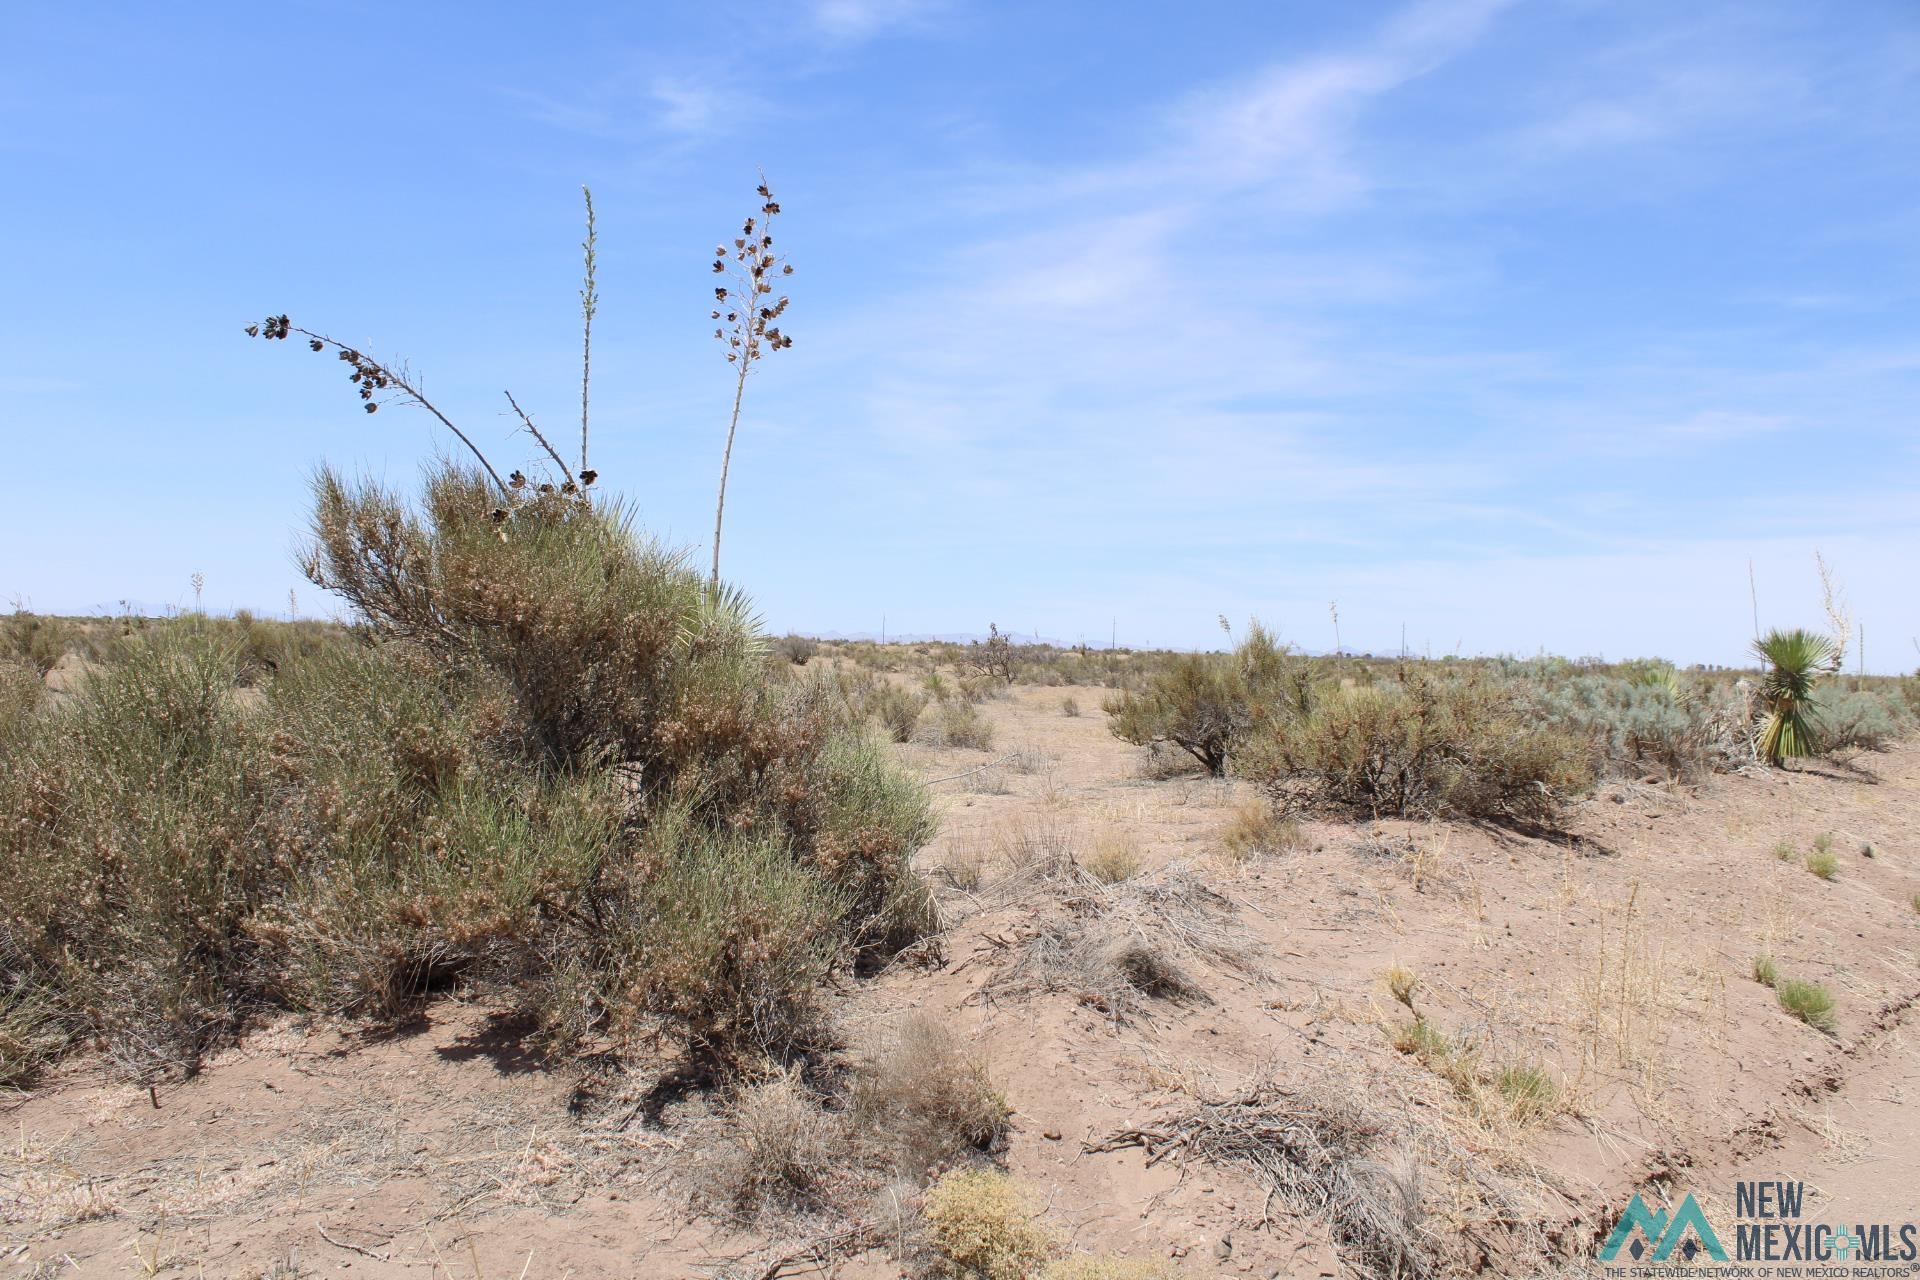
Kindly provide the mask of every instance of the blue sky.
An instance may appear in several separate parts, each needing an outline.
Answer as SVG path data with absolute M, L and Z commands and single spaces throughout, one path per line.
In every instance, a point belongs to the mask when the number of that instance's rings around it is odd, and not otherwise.
M 1216 644 L 1218 615 L 1261 617 L 1306 648 L 1331 647 L 1330 600 L 1351 649 L 1532 652 L 1737 661 L 1750 633 L 1749 560 L 1764 624 L 1819 622 L 1814 549 L 1833 562 L 1865 627 L 1868 669 L 1913 669 L 1920 626 L 1920 11 L 1907 0 L 1832 5 L 1453 0 L 1408 4 L 1033 5 L 834 0 L 719 11 L 709 7 L 329 4 L 17 7 L 0 58 L 0 425 L 13 479 L 0 514 L 0 592 L 53 612 L 190 603 L 197 570 L 210 608 L 329 609 L 293 568 L 308 472 L 322 458 L 405 484 L 444 439 L 419 412 L 361 413 L 334 361 L 245 340 L 240 327 L 270 310 L 412 364 L 440 405 L 509 463 L 531 455 L 505 415 L 504 388 L 556 430 L 577 416 L 579 183 L 594 185 L 602 243 L 595 377 L 596 465 L 660 535 L 702 551 L 731 386 L 709 323 L 709 250 L 747 210 L 762 165 L 784 205 L 796 342 L 752 378 L 729 497 L 725 563 L 777 629 L 961 633 L 1003 628 L 1089 642 Z

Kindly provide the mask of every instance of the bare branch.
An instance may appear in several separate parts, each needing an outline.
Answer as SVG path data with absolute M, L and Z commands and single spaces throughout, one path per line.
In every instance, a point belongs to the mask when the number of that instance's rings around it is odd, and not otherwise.
M 519 405 L 510 391 L 503 391 L 511 406 L 522 422 L 527 430 L 553 460 L 560 470 L 570 488 L 578 488 L 575 478 L 565 462 L 530 418 Z
M 509 488 L 487 457 L 470 438 L 428 399 L 405 371 L 379 361 L 329 336 L 289 324 L 282 315 L 278 319 L 279 337 L 291 332 L 305 336 L 314 352 L 330 347 L 355 368 L 356 381 L 362 381 L 361 394 L 371 413 L 377 404 L 372 395 L 373 390 L 392 386 L 417 405 L 425 409 L 458 438 L 474 456 L 503 496 L 508 494 Z M 276 337 L 274 322 L 270 319 L 266 336 Z M 371 375 L 377 386 L 368 386 L 365 381 Z

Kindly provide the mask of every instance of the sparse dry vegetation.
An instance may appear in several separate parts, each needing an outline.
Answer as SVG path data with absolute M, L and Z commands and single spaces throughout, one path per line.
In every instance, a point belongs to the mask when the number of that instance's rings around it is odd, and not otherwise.
M 1528 1155 L 1543 1130 L 1621 1127 L 1623 1095 L 1652 1119 L 1682 1012 L 1715 1052 L 1734 1021 L 1725 959 L 1667 955 L 1676 931 L 1635 914 L 1646 847 L 1621 856 L 1581 825 L 1670 829 L 1717 774 L 1811 756 L 1878 782 L 1861 758 L 1911 733 L 1920 683 L 1842 677 L 1846 618 L 1828 591 L 1834 638 L 1775 631 L 1757 644 L 1757 675 L 1643 662 L 1306 656 L 1253 624 L 1228 653 L 1069 649 L 1010 637 L 891 645 L 770 636 L 718 572 L 727 467 L 751 360 L 782 346 L 764 185 L 760 212 L 715 267 L 739 271 L 713 316 L 737 369 L 709 568 L 648 540 L 587 465 L 588 359 L 583 359 L 581 454 L 569 463 L 511 395 L 508 406 L 554 470 L 506 471 L 432 405 L 408 371 L 275 316 L 252 330 L 343 361 L 365 409 L 407 401 L 455 432 L 474 462 L 433 468 L 417 497 L 321 469 L 303 572 L 352 611 L 351 626 L 200 613 L 163 618 L 58 619 L 15 609 L 0 630 L 0 1088 L 33 1090 L 76 1051 L 101 1059 L 161 1130 L 174 1120 L 162 1098 L 256 1026 L 397 1048 L 449 992 L 515 1032 L 443 1049 L 446 1060 L 492 1056 L 494 1079 L 564 1069 L 573 1109 L 560 1136 L 498 1123 L 441 1169 L 456 1217 L 478 1203 L 574 1213 L 573 1190 L 666 1196 L 752 1241 L 748 1252 L 698 1261 L 714 1274 L 773 1276 L 883 1250 L 922 1274 L 970 1280 L 1168 1280 L 1193 1268 L 1089 1250 L 1006 1165 L 1071 1180 L 1085 1171 L 1048 1155 L 1087 1114 L 1065 1092 L 1153 1101 L 1155 1119 L 1082 1144 L 1084 1157 L 1129 1147 L 1254 1179 L 1261 1215 L 1199 1212 L 1224 1266 L 1237 1228 L 1259 1248 L 1284 1214 L 1317 1222 L 1346 1270 L 1382 1277 L 1475 1273 L 1578 1250 L 1578 1215 Z M 150 1275 L 195 1265 L 167 1217 L 212 1187 L 257 1219 L 315 1182 L 430 1176 L 397 1146 L 404 1120 L 308 1115 L 293 1153 L 166 1182 L 168 1157 L 98 1183 L 26 1129 L 0 1167 L 0 1215 L 45 1236 L 97 1221 L 131 1226 L 135 1268 Z M 1777 807 L 1756 824 L 1718 814 L 1740 849 L 1785 829 L 1775 855 L 1826 881 L 1839 876 L 1836 835 L 1860 850 L 1843 886 L 1799 892 L 1899 907 L 1886 829 L 1853 827 Z M 1835 995 L 1781 970 L 1810 962 L 1785 905 L 1746 918 L 1753 974 L 1791 1018 L 1833 1034 Z M 1212 1082 L 1243 1065 L 1249 1008 L 1286 1064 L 1227 1094 Z M 940 899 L 912 863 L 936 832 L 931 789 L 959 826 L 935 853 Z M 1575 968 L 1514 942 L 1515 927 L 1578 937 Z M 589 205 L 582 353 L 591 357 L 596 249 Z M 1314 935 L 1370 931 L 1361 948 L 1323 947 Z M 329 1247 L 392 1261 L 321 1227 Z M 1873 981 L 1833 964 L 1850 998 Z

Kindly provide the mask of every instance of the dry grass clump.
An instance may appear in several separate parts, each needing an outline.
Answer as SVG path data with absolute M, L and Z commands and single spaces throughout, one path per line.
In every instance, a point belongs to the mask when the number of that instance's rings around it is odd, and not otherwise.
M 0 659 L 0 751 L 26 730 L 32 717 L 38 712 L 45 700 L 45 687 L 39 674 L 23 663 Z
M 705 1158 L 701 1172 L 711 1187 L 724 1193 L 733 1214 L 751 1218 L 770 1212 L 820 1209 L 835 1188 L 833 1184 L 844 1159 L 845 1136 L 795 1070 L 786 1070 L 742 1090 L 727 1111 L 728 1134 Z
M 1561 1108 L 1563 1093 L 1558 1083 L 1540 1065 L 1528 1063 L 1512 1063 L 1500 1069 L 1492 1078 L 1495 1090 L 1504 1103 L 1509 1117 L 1522 1125 L 1543 1119 L 1556 1113 Z
M 1084 1254 L 1062 1255 L 1062 1245 L 1027 1190 L 1014 1177 L 996 1170 L 971 1169 L 951 1172 L 930 1188 L 921 1207 L 926 1240 L 923 1274 L 948 1280 L 1173 1280 L 1175 1269 L 1160 1260 L 1117 1258 Z
M 1255 797 L 1240 804 L 1222 826 L 1219 836 L 1222 846 L 1232 857 L 1243 860 L 1259 854 L 1287 852 L 1303 846 L 1304 837 L 1299 823 L 1291 817 L 1283 816 L 1269 799 Z
M 859 1069 L 852 1088 L 850 1112 L 854 1124 L 895 1169 L 915 1178 L 969 1150 L 988 1150 L 1001 1142 L 1011 1112 L 1004 1096 L 993 1083 L 987 1062 L 949 1026 L 925 1014 L 913 1014 Z
M 0 1088 L 12 1088 L 27 1084 L 41 1067 L 58 1055 L 66 1039 L 58 1012 L 43 995 L 23 985 L 12 990 L 0 989 Z
M 1142 1011 L 1144 999 L 1203 1000 L 1207 997 L 1193 967 L 1202 963 L 1233 971 L 1248 971 L 1253 963 L 1247 937 L 1232 918 L 1231 904 L 1183 865 L 1175 863 L 1154 873 L 1107 885 L 1083 874 L 1068 900 L 1067 920 L 1031 939 L 1017 962 L 997 980 L 1013 992 L 1060 991 L 1121 1021 Z
M 1421 1170 L 1405 1151 L 1405 1139 L 1365 1105 L 1357 1091 L 1340 1091 L 1330 1083 L 1295 1090 L 1263 1078 L 1238 1095 L 1200 1106 L 1149 1126 L 1120 1130 L 1091 1149 L 1100 1151 L 1140 1145 L 1155 1160 L 1169 1155 L 1243 1167 L 1263 1182 L 1294 1212 L 1314 1215 L 1328 1222 L 1344 1260 L 1365 1276 L 1398 1277 L 1430 1274 L 1435 1264 L 1435 1238 L 1425 1224 Z
M 1123 829 L 1112 829 L 1099 834 L 1081 864 L 1085 871 L 1102 884 L 1112 885 L 1129 879 L 1140 873 L 1144 866 L 1144 858 L 1134 837 Z
M 1171 1265 L 1158 1259 L 1118 1258 L 1082 1254 L 1053 1262 L 1043 1274 L 1043 1280 L 1173 1280 L 1178 1274 Z
M 996 889 L 1003 896 L 1042 883 L 1073 883 L 1079 876 L 1079 833 L 1070 821 L 1057 814 L 1042 812 L 1029 817 L 1015 817 L 997 829 L 995 855 L 1002 874 Z
M 1059 1250 L 1055 1239 L 1040 1218 L 1032 1199 L 1011 1176 L 995 1170 L 964 1169 L 948 1173 L 927 1191 L 922 1210 L 933 1253 L 929 1274 L 951 1280 L 1032 1280 L 1043 1272 Z
M 1540 1064 L 1522 1060 L 1509 1060 L 1489 1069 L 1483 1047 L 1472 1042 L 1457 1042 L 1444 1034 L 1416 1007 L 1415 998 L 1420 985 L 1417 975 L 1396 963 L 1382 975 L 1390 994 L 1413 1015 L 1409 1022 L 1386 1026 L 1387 1037 L 1397 1051 L 1412 1057 L 1449 1084 L 1477 1119 L 1491 1127 L 1525 1126 L 1558 1113 L 1565 1103 L 1564 1090 Z
M 829 1067 L 811 1081 L 796 1067 L 782 1068 L 740 1087 L 715 1121 L 713 1137 L 695 1143 L 701 1153 L 691 1167 L 694 1197 L 737 1221 L 859 1229 L 888 1187 L 920 1185 L 929 1175 L 1001 1143 L 1010 1112 L 982 1057 L 949 1027 L 926 1015 L 911 1015 L 863 1057 L 842 1068 L 825 1058 L 814 1064 Z

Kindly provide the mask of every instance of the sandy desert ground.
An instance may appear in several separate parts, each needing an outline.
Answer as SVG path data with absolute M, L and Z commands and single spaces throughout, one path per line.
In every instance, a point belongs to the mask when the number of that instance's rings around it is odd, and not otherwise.
M 1696 790 L 1651 780 L 1605 784 L 1559 835 L 1446 823 L 1306 821 L 1289 847 L 1236 855 L 1222 837 L 1252 793 L 1237 781 L 1150 776 L 1144 752 L 1109 735 L 1096 691 L 1021 687 L 983 707 L 996 732 L 992 751 L 897 747 L 938 797 L 942 830 L 919 864 L 940 886 L 945 936 L 836 996 L 849 1039 L 878 1034 L 918 1009 L 982 1045 L 1015 1115 L 1003 1158 L 1077 1248 L 1168 1260 L 1186 1275 L 1318 1277 L 1343 1274 L 1343 1248 L 1321 1216 L 1290 1211 L 1252 1169 L 1180 1144 L 1181 1117 L 1278 1088 L 1354 1107 L 1427 1190 L 1427 1222 L 1462 1266 L 1510 1276 L 1579 1268 L 1631 1194 L 1696 1195 L 1711 1215 L 1725 1211 L 1739 1175 L 1805 1180 L 1821 1213 L 1888 1221 L 1911 1217 L 1920 1176 L 1916 995 L 1920 995 L 1920 747 L 1721 777 Z M 0 1101 L 0 1275 L 488 1277 L 900 1275 L 884 1222 L 866 1250 L 829 1265 L 814 1260 L 804 1233 L 719 1228 L 691 1211 L 707 1105 L 693 1095 L 656 1107 L 584 1105 L 572 1073 L 545 1067 L 481 993 L 454 993 L 391 1035 L 285 1021 L 257 1030 L 196 1078 L 147 1088 L 109 1081 L 98 1063 L 72 1059 L 34 1094 Z M 1059 977 L 1059 958 L 1096 921 L 1153 939 L 1176 973 L 1154 993 L 1107 1000 Z M 1761 954 L 1836 994 L 1831 1035 L 1793 1020 L 1751 972 Z M 1403 1052 L 1410 1014 L 1387 981 L 1396 968 L 1416 979 L 1411 1005 L 1452 1049 Z M 1804 849 L 1825 834 L 1842 864 L 1830 881 L 1774 854 L 1782 839 Z M 1501 1087 L 1518 1070 L 1545 1082 L 1539 1093 Z M 1110 885 L 1068 867 L 1134 872 Z

